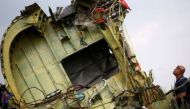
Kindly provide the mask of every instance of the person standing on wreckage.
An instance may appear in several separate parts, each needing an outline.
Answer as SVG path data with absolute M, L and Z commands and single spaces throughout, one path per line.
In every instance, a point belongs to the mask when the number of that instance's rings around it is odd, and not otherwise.
M 185 77 L 184 78 L 185 68 L 185 67 L 181 65 L 179 65 L 174 69 L 173 73 L 176 78 L 175 86 L 174 95 L 174 99 L 172 101 L 172 105 L 174 108 L 175 109 L 190 109 L 190 82 L 186 82 L 189 80 Z M 184 84 L 185 83 L 187 84 Z

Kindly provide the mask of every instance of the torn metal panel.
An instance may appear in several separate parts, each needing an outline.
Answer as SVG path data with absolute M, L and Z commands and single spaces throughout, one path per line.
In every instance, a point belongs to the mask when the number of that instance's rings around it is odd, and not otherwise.
M 41 9 L 37 3 L 35 3 L 31 5 L 25 7 L 25 8 L 26 9 L 21 11 L 21 16 L 28 15 L 32 13 L 37 10 Z

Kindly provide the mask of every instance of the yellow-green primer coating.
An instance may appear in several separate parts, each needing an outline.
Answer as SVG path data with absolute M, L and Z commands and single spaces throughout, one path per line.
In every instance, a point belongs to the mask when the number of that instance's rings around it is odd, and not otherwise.
M 131 90 L 137 88 L 146 86 L 147 78 L 143 73 L 134 73 L 130 72 L 130 68 L 128 60 L 125 54 L 125 49 L 122 41 L 123 35 L 121 31 L 117 30 L 117 25 L 114 23 L 110 23 L 104 30 L 97 26 L 97 29 L 92 30 L 88 29 L 82 33 L 78 31 L 77 27 L 73 25 L 73 26 L 68 28 L 61 24 L 57 24 L 51 23 L 51 18 L 48 18 L 38 6 L 28 15 L 21 16 L 16 18 L 12 23 L 5 34 L 3 39 L 2 46 L 3 60 L 2 60 L 4 76 L 6 77 L 6 81 L 8 85 L 10 90 L 15 96 L 16 100 L 21 100 L 25 102 L 31 102 L 35 100 L 42 100 L 44 97 L 42 93 L 35 89 L 30 90 L 22 96 L 25 90 L 32 87 L 37 87 L 41 89 L 46 95 L 58 89 L 62 90 L 63 94 L 72 84 L 65 71 L 61 64 L 61 60 L 74 53 L 86 47 L 86 45 L 81 45 L 80 40 L 81 34 L 85 42 L 89 45 L 98 41 L 104 38 L 111 48 L 119 66 L 119 72 L 115 75 L 107 80 L 106 81 L 107 85 L 104 91 L 101 91 L 102 101 L 95 104 L 92 107 L 100 109 L 111 109 L 115 107 L 115 102 L 111 102 L 114 96 L 116 96 L 126 89 Z M 93 86 L 97 88 L 90 88 L 84 92 L 86 96 L 85 100 L 80 103 L 83 107 L 88 107 L 88 101 L 90 97 L 97 89 L 95 89 L 101 87 L 101 83 Z M 50 103 L 47 105 L 41 105 L 38 109 L 48 108 L 48 106 L 53 107 L 57 109 L 61 109 L 65 104 L 59 99 L 56 100 L 58 101 Z M 148 91 L 142 96 L 149 98 L 149 93 Z M 27 108 L 24 104 L 21 108 Z M 70 39 L 65 41 L 65 37 Z M 129 100 L 129 103 L 134 101 L 133 100 Z M 153 101 L 157 98 L 153 98 L 153 100 L 148 100 Z M 133 93 L 128 95 L 133 96 Z

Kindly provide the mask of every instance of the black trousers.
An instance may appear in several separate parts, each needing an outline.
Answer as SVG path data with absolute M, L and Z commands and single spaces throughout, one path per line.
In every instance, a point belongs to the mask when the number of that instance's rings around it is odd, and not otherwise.
M 8 109 L 8 103 L 4 103 L 6 104 L 3 104 L 3 109 Z

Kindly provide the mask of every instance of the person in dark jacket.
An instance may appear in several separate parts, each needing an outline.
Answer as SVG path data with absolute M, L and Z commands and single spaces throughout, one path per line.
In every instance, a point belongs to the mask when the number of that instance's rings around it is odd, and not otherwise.
M 175 87 L 176 90 L 174 92 L 174 100 L 176 101 L 177 105 L 179 108 L 180 109 L 190 109 L 189 105 L 190 103 L 190 96 L 189 94 L 190 88 L 189 84 L 190 85 L 188 81 L 189 81 L 185 76 L 184 78 L 185 68 L 185 67 L 181 65 L 179 65 L 174 69 L 173 73 L 176 78 Z
M 3 92 L 4 88 L 3 90 L 3 86 L 0 82 L 0 109 L 2 109 L 3 104 L 2 103 Z
M 9 101 L 12 97 L 12 94 L 10 93 L 9 92 L 6 87 L 5 85 L 0 84 L 0 109 L 8 109 L 9 105 Z

